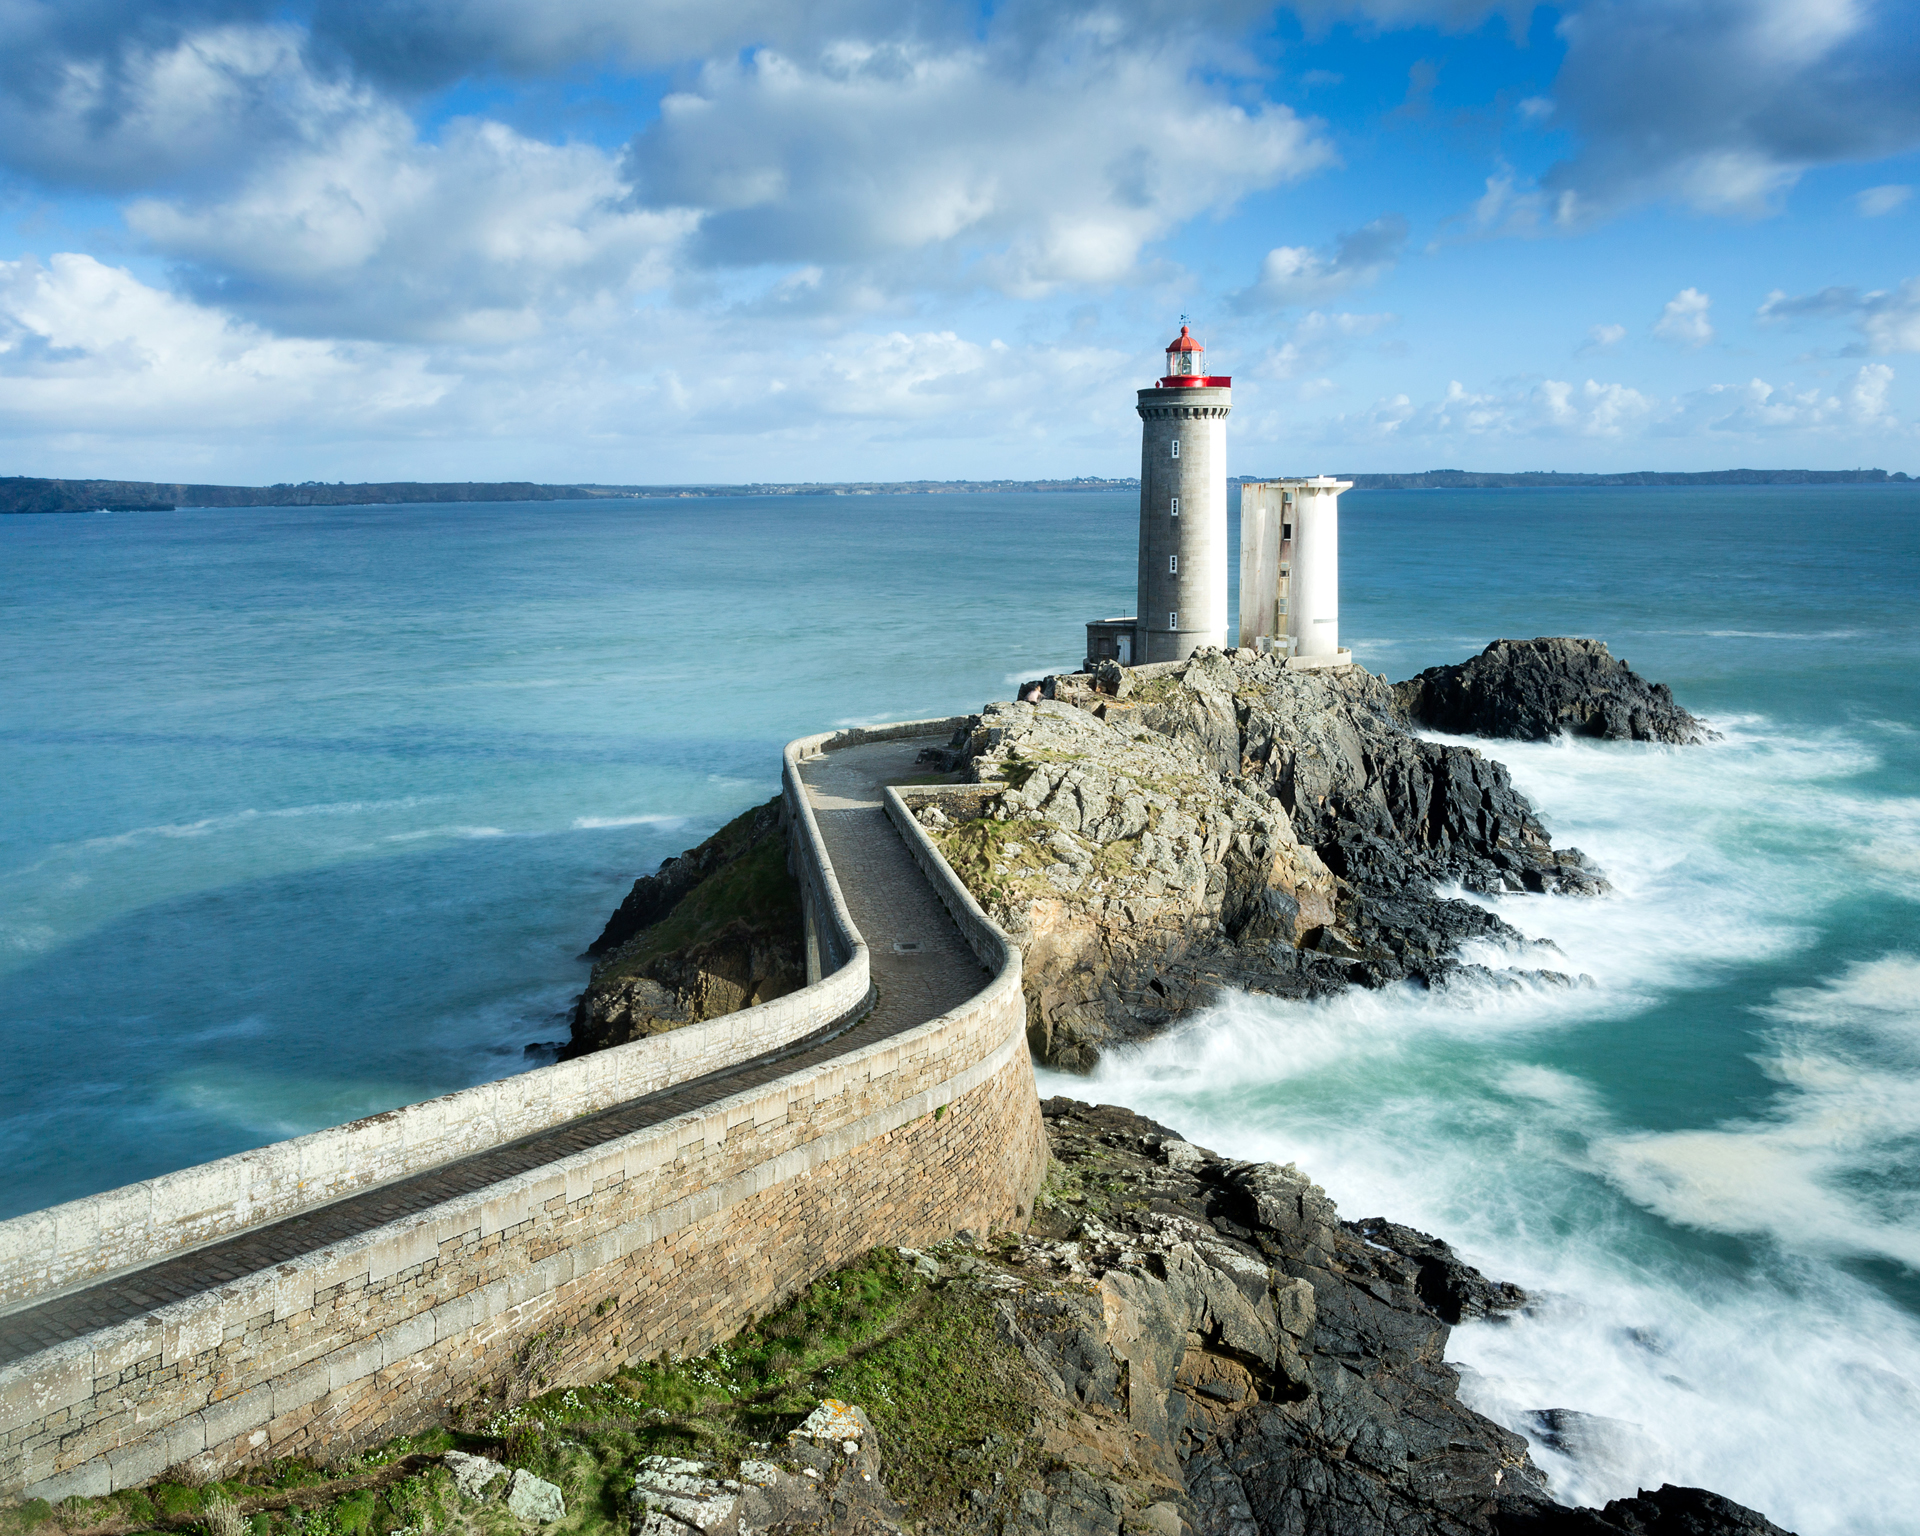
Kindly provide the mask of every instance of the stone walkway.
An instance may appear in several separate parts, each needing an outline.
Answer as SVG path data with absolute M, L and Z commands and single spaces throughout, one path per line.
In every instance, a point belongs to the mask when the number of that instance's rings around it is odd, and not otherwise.
M 877 997 L 872 1010 L 775 1052 L 355 1196 L 269 1224 L 0 1317 L 0 1366 L 63 1342 L 125 1321 L 488 1186 L 911 1029 L 961 1004 L 989 979 L 880 806 L 879 786 L 915 775 L 914 760 L 927 738 L 850 748 L 802 764 L 802 776 L 851 916 L 869 945 Z
M 801 773 L 853 922 L 869 944 L 872 976 L 878 995 L 874 1017 L 887 1023 L 881 1034 L 892 1034 L 952 1009 L 980 990 L 987 975 L 886 815 L 879 796 L 879 787 L 924 773 L 915 760 L 928 738 L 851 747 L 801 764 Z

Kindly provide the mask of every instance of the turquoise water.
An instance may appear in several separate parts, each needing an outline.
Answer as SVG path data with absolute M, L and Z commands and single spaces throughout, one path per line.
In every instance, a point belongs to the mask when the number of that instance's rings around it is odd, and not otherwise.
M 779 742 L 832 724 L 965 710 L 1076 659 L 1083 620 L 1131 609 L 1135 508 L 1108 494 L 244 511 L 0 519 L 0 724 L 7 814 L 0 821 L 1 1214 L 12 1214 L 519 1069 L 528 1043 L 562 1037 L 584 945 L 632 878 L 776 788 Z M 1716 1486 L 1804 1532 L 1916 1529 L 1920 1411 L 1920 620 L 1920 488 L 1371 493 L 1344 502 L 1344 636 L 1362 663 L 1397 678 L 1506 634 L 1594 633 L 1727 733 L 1711 748 L 1496 745 L 1557 834 L 1596 856 L 1618 888 L 1606 901 L 1508 897 L 1500 910 L 1594 979 L 1579 992 L 1365 993 L 1306 1008 L 1237 998 L 1068 1091 L 1130 1103 L 1227 1152 L 1300 1161 L 1353 1216 L 1384 1213 L 1437 1231 L 1543 1299 L 1526 1320 L 1458 1330 L 1451 1352 L 1482 1409 L 1524 1429 L 1527 1409 L 1568 1406 L 1629 1421 L 1607 1453 L 1576 1464 L 1541 1452 L 1564 1492 L 1591 1501 L 1664 1479 Z

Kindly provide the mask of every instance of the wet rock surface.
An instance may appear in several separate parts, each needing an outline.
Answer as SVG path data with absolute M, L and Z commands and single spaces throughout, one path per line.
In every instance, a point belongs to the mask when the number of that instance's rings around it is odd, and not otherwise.
M 1344 1222 L 1324 1193 L 1294 1167 L 1227 1161 L 1130 1110 L 1054 1098 L 1042 1106 L 1057 1164 L 1030 1233 L 999 1238 L 983 1253 L 950 1248 L 921 1258 L 949 1284 L 975 1285 L 994 1299 L 1004 1339 L 1021 1354 L 1035 1378 L 1035 1418 L 1028 1454 L 1043 1470 L 1000 1498 L 984 1490 L 969 1506 L 929 1525 L 1036 1536 L 1538 1536 L 1570 1531 L 1600 1536 L 1763 1536 L 1778 1530 L 1759 1515 L 1709 1492 L 1667 1487 L 1591 1511 L 1557 1505 L 1524 1440 L 1458 1402 L 1458 1376 L 1444 1361 L 1450 1315 L 1496 1316 L 1528 1305 L 1518 1288 L 1485 1279 L 1441 1241 L 1389 1221 Z
M 1675 702 L 1669 687 L 1643 679 L 1598 640 L 1544 636 L 1529 640 L 1498 640 L 1467 662 L 1435 667 L 1393 687 L 1396 705 L 1415 723 L 1444 733 L 1544 741 L 1563 732 L 1602 739 L 1696 744 L 1717 735 Z
M 1049 1064 L 1085 1070 L 1110 1046 L 1149 1035 L 1228 988 L 1293 997 L 1318 997 L 1355 985 L 1567 982 L 1550 948 L 1534 944 L 1482 904 L 1440 894 L 1451 885 L 1485 896 L 1524 892 L 1596 895 L 1608 887 L 1579 849 L 1559 848 L 1502 765 L 1464 744 L 1424 741 L 1410 730 L 1390 685 L 1360 669 L 1290 673 L 1278 656 L 1206 651 L 1177 667 L 1052 677 L 1041 703 L 991 704 L 934 757 L 981 787 L 975 799 L 945 795 L 921 817 L 963 880 L 1023 947 L 1033 1051 Z

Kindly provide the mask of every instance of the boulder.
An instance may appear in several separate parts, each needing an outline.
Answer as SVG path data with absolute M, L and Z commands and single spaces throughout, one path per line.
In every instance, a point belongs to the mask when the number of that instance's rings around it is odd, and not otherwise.
M 639 880 L 587 953 L 597 959 L 589 985 L 576 1002 L 569 1042 L 560 1054 L 566 1059 L 699 1022 L 782 996 L 806 985 L 805 942 L 797 887 L 789 873 L 780 797 L 773 798 Z
M 505 1492 L 505 1504 L 516 1517 L 530 1522 L 549 1523 L 562 1519 L 566 1513 L 564 1498 L 558 1487 L 523 1469 L 514 1470 Z
M 1650 1492 L 1643 1489 L 1635 1497 L 1611 1500 L 1601 1509 L 1575 1508 L 1529 1499 L 1503 1501 L 1495 1528 L 1496 1536 L 1793 1536 L 1758 1512 L 1710 1491 L 1668 1484 Z
M 503 1464 L 485 1457 L 450 1450 L 443 1457 L 443 1463 L 451 1473 L 457 1490 L 464 1498 L 479 1502 L 486 1497 L 486 1490 L 495 1478 L 507 1474 L 508 1470 Z
M 1562 733 L 1603 739 L 1695 744 L 1717 736 L 1676 701 L 1667 685 L 1650 683 L 1610 653 L 1604 641 L 1544 636 L 1530 640 L 1495 640 L 1482 654 L 1462 663 L 1431 668 L 1393 688 L 1396 705 L 1413 722 L 1443 733 L 1544 741 Z

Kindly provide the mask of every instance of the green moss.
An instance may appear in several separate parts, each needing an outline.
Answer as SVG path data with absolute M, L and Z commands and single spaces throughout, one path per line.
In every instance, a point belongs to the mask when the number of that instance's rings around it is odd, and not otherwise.
M 889 1488 L 917 1515 L 952 1501 L 961 1491 L 1013 1468 L 1030 1413 L 1016 1355 L 995 1337 L 990 1312 L 972 1290 L 929 1288 L 896 1250 L 882 1249 L 813 1285 L 792 1303 L 699 1358 L 630 1366 L 596 1386 L 548 1393 L 487 1425 L 570 1490 L 569 1510 L 580 1500 L 578 1536 L 594 1536 L 597 1522 L 617 1525 L 622 1484 L 637 1456 L 656 1453 L 692 1455 L 732 1468 L 759 1443 L 778 1440 L 828 1395 L 857 1402 L 876 1425 Z
M 152 1500 L 163 1516 L 176 1516 L 194 1513 L 200 1510 L 204 1501 L 203 1490 L 183 1485 L 163 1482 L 154 1486 L 152 1490 Z
M 803 926 L 799 890 L 786 866 L 787 850 L 784 836 L 769 836 L 742 851 L 689 891 L 667 916 L 626 943 L 594 973 L 596 982 L 640 972 L 653 960 L 719 936 L 721 931 L 737 921 L 750 927 L 790 933 L 799 942 Z M 744 825 L 758 812 L 748 812 L 715 837 L 722 838 L 739 827 L 744 845 Z
M 943 1291 L 938 1305 L 924 1308 L 899 1332 L 827 1373 L 833 1395 L 863 1406 L 879 1435 L 883 1472 L 890 1491 L 915 1518 L 960 1504 L 969 1488 L 993 1487 L 996 1473 L 1018 1485 L 1019 1459 L 1034 1410 L 1015 1353 L 997 1337 L 990 1307 L 975 1291 Z
M 1005 902 L 1051 889 L 1039 877 L 1058 859 L 1045 844 L 1056 828 L 1043 820 L 1024 818 L 1001 821 L 981 817 L 932 835 L 954 872 L 978 899 Z
M 372 1530 L 379 1501 L 376 1493 L 371 1490 L 360 1490 L 348 1494 L 332 1507 L 334 1523 L 343 1536 L 358 1536 Z
M 0 1510 L 0 1530 L 11 1534 L 31 1531 L 53 1519 L 54 1512 L 51 1504 L 46 1499 L 33 1499 L 8 1509 Z

